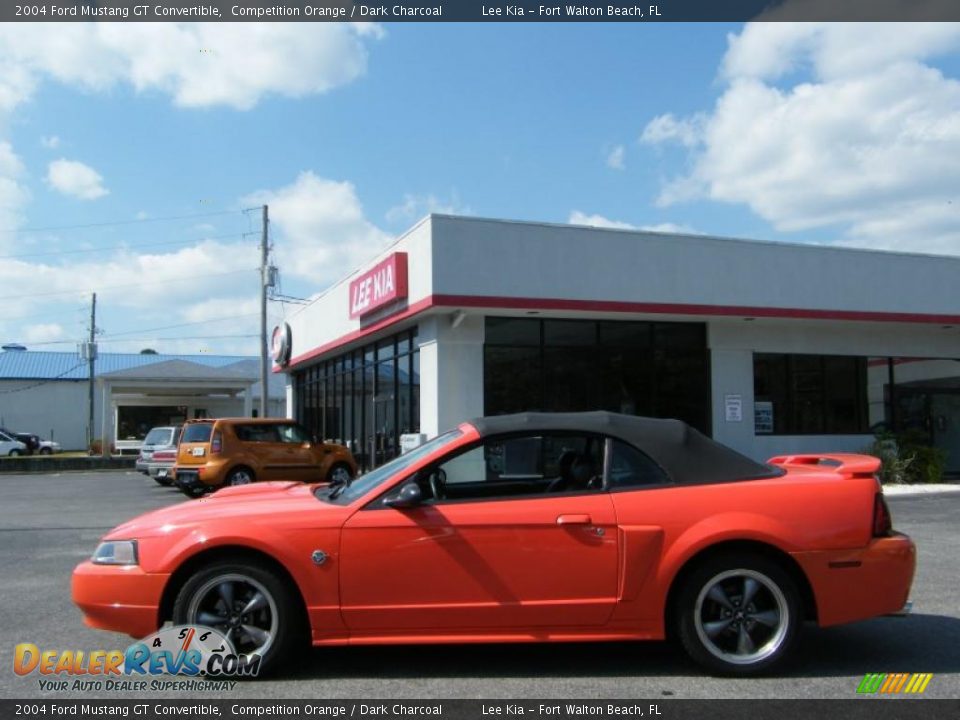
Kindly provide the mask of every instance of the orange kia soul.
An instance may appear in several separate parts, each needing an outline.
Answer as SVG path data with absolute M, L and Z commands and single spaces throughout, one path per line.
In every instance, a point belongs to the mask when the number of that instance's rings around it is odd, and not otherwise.
M 223 418 L 186 421 L 180 440 L 174 476 L 177 487 L 188 496 L 197 497 L 225 485 L 242 485 L 257 481 L 288 480 L 307 482 L 347 482 L 357 474 L 357 465 L 350 451 L 341 445 L 317 442 L 305 428 L 290 419 Z

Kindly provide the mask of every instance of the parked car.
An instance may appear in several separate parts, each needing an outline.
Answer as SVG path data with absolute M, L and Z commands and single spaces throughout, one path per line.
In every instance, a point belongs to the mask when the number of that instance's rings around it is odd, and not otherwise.
M 50 440 L 40 439 L 38 443 L 38 448 L 36 452 L 41 455 L 49 455 L 61 452 L 61 445 L 57 442 Z
M 189 497 L 197 497 L 225 485 L 242 485 L 257 481 L 278 480 L 294 480 L 304 482 L 347 482 L 357 474 L 357 465 L 350 451 L 341 445 L 319 442 L 297 423 L 287 419 L 222 418 L 187 421 L 180 440 L 175 470 L 175 484 Z
M 177 455 L 177 451 L 176 447 L 170 447 L 156 450 L 152 453 L 152 457 L 147 464 L 147 474 L 155 480 L 158 484 L 166 486 L 172 485 L 174 480 L 174 469 Z
M 38 450 L 40 446 L 40 437 L 31 433 L 26 433 L 16 432 L 0 427 L 0 431 L 7 436 L 24 444 L 25 448 L 24 453 L 28 455 L 32 454 Z
M 783 456 L 761 465 L 709 439 L 680 422 L 595 413 L 506 415 L 467 422 L 353 481 L 323 485 L 276 482 L 225 488 L 200 501 L 161 509 L 123 524 L 106 535 L 92 558 L 73 572 L 72 596 L 90 626 L 143 637 L 165 622 L 206 625 L 227 633 L 239 653 L 260 653 L 262 670 L 274 669 L 312 638 L 314 644 L 656 640 L 675 635 L 692 658 L 713 673 L 751 675 L 776 669 L 789 655 L 803 620 L 825 627 L 900 611 L 906 605 L 915 567 L 915 544 L 895 531 L 876 474 L 878 460 L 861 455 Z M 188 425 L 180 451 L 193 446 Z M 864 663 L 872 657 L 870 647 L 862 647 Z
M 173 463 L 152 463 L 153 455 L 159 451 L 176 450 L 183 426 L 179 425 L 160 426 L 150 429 L 144 439 L 135 463 L 136 470 L 153 478 L 159 483 L 165 485 L 172 485 L 172 475 L 169 471 Z M 151 464 L 156 469 L 151 473 Z M 164 468 L 163 474 L 159 471 Z
M 27 454 L 27 448 L 25 444 L 5 432 L 0 431 L 0 456 L 15 456 Z

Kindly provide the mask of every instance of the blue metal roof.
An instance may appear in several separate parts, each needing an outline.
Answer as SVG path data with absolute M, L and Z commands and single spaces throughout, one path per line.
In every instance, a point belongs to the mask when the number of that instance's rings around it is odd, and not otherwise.
M 51 380 L 55 379 L 74 380 L 87 379 L 89 375 L 88 364 L 76 352 L 10 351 L 0 352 L 0 380 Z M 127 353 L 102 353 L 95 362 L 95 371 L 97 375 L 149 365 L 170 360 L 183 360 L 219 369 L 236 363 L 257 359 L 246 356 L 194 355 L 174 355 Z

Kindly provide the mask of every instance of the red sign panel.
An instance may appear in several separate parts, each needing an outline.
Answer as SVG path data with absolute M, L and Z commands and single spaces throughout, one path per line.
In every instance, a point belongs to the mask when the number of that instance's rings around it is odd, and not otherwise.
M 397 252 L 388 257 L 350 283 L 349 292 L 350 312 L 349 317 L 353 319 L 363 317 L 408 295 L 407 253 Z

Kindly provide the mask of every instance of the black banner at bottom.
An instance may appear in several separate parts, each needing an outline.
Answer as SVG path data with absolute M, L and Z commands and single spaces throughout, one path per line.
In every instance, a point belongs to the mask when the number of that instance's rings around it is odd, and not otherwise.
M 960 717 L 960 699 L 864 698 L 848 700 L 677 700 L 673 699 L 643 700 L 435 700 L 288 700 L 266 701 L 230 700 L 193 701 L 151 700 L 0 700 L 0 718 L 94 718 L 113 717 L 136 718 L 185 718 L 191 720 L 285 718 L 337 718 L 407 720 L 474 720 L 510 718 L 569 720 L 589 718 L 601 720 L 789 720 L 804 718 L 842 717 L 846 720 L 931 720 Z

